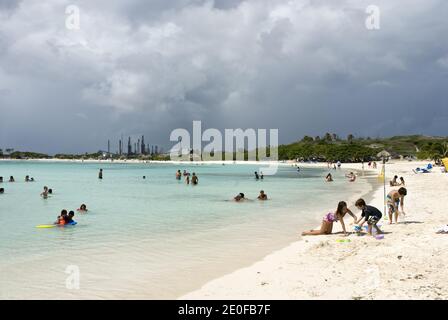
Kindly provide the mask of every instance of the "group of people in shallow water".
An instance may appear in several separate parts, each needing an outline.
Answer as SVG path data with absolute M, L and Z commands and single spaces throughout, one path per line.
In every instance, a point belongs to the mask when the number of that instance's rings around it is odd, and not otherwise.
M 191 182 L 192 185 L 197 185 L 199 181 L 198 178 L 198 177 L 194 171 L 190 176 L 190 173 L 185 170 L 184 169 L 182 174 L 181 170 L 177 170 L 175 177 L 176 177 L 176 180 L 182 180 L 182 176 L 184 177 L 184 181 L 188 186 Z
M 347 180 L 350 182 L 355 182 L 357 177 L 355 173 L 353 172 L 351 172 L 345 175 L 345 177 L 349 179 Z M 325 181 L 328 182 L 332 182 L 334 181 L 333 177 L 331 173 L 328 173 L 325 178 Z
M 68 213 L 66 209 L 63 209 L 57 219 L 54 223 L 54 224 L 59 225 L 73 225 L 77 223 L 73 220 L 73 219 L 75 215 L 74 211 L 69 211 Z M 82 204 L 79 209 L 76 210 L 81 213 L 85 213 L 89 210 L 87 210 L 87 206 L 84 204 Z
M 247 198 L 246 198 L 244 193 L 239 193 L 239 194 L 235 196 L 233 200 L 236 202 L 250 201 L 254 201 Z M 257 198 L 258 200 L 263 201 L 268 200 L 268 196 L 267 195 L 264 191 L 265 190 L 261 190 Z
M 31 178 L 27 175 L 25 178 L 25 182 L 33 182 L 35 181 L 34 178 Z M 15 182 L 14 176 L 10 176 L 9 180 L 8 181 L 8 182 L 13 183 Z M 0 188 L 0 194 L 2 194 L 6 191 L 5 190 L 4 188 Z M 3 183 L 4 181 L 4 180 L 3 176 L 0 176 L 0 183 Z
M 380 210 L 373 206 L 366 204 L 365 200 L 361 198 L 355 202 L 355 207 L 362 212 L 359 218 L 348 208 L 346 201 L 340 201 L 335 212 L 329 212 L 323 217 L 321 227 L 319 230 L 310 230 L 302 233 L 303 236 L 312 235 L 327 235 L 332 233 L 333 226 L 334 222 L 340 222 L 344 236 L 347 236 L 348 234 L 344 220 L 346 214 L 350 215 L 353 219 L 353 224 L 355 224 L 355 232 L 360 233 L 364 224 L 367 223 L 367 233 L 371 236 L 374 228 L 377 235 L 384 233 L 379 229 L 378 222 L 382 219 L 382 214 Z M 404 207 L 404 199 L 407 194 L 407 189 L 403 187 L 399 189 L 390 191 L 387 196 L 387 201 L 389 221 L 391 225 L 394 220 L 397 224 L 401 207 L 401 213 L 405 216 Z

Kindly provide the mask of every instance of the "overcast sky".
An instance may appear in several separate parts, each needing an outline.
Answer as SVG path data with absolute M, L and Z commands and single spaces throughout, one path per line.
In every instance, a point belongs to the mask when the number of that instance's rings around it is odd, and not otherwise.
M 349 133 L 371 137 L 416 133 L 447 136 L 448 110 L 448 0 L 245 0 L 153 0 L 45 0 L 0 0 L 0 147 L 47 152 L 82 152 L 106 149 L 108 137 L 112 142 L 112 151 L 118 150 L 118 137 L 144 135 L 148 143 L 170 147 L 169 134 L 175 128 L 191 128 L 193 120 L 202 120 L 204 128 L 278 128 L 280 143 L 292 142 L 307 134 L 314 136 L 334 131 L 344 137 Z M 372 3 L 380 8 L 380 30 L 370 30 L 365 27 L 366 9 Z M 80 11 L 80 30 L 66 29 L 67 5 L 76 5 Z

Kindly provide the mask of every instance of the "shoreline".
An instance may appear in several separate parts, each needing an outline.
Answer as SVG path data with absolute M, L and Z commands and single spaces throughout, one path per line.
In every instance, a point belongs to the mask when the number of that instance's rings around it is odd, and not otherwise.
M 398 161 L 389 163 L 386 168 L 386 184 L 394 174 L 404 175 L 410 193 L 405 202 L 406 220 L 398 224 L 389 225 L 384 215 L 380 223 L 382 229 L 385 233 L 385 238 L 381 240 L 366 236 L 358 237 L 352 233 L 348 238 L 350 242 L 338 243 L 337 239 L 345 239 L 334 234 L 341 231 L 340 224 L 334 225 L 333 235 L 311 236 L 303 237 L 282 249 L 273 252 L 251 265 L 208 282 L 200 288 L 177 298 L 181 300 L 212 299 L 235 299 L 239 300 L 262 299 L 427 299 L 448 299 L 448 271 L 443 272 L 446 259 L 441 252 L 448 244 L 448 237 L 444 235 L 435 235 L 435 229 L 447 223 L 443 216 L 443 205 L 439 207 L 439 216 L 434 217 L 430 208 L 434 201 L 431 197 L 431 190 L 425 186 L 433 179 L 438 180 L 432 184 L 441 185 L 448 182 L 448 176 L 441 174 L 436 167 L 432 174 L 420 175 L 412 174 L 412 169 L 428 162 L 402 162 Z M 378 186 L 363 196 L 369 204 L 371 204 L 383 211 L 383 188 Z M 345 222 L 347 229 L 351 231 L 350 216 Z M 343 168 L 356 169 L 356 167 L 344 164 Z M 381 170 L 380 164 L 375 172 Z M 360 212 L 353 211 L 358 217 Z M 422 197 L 421 193 L 425 193 L 427 197 Z M 403 291 L 403 285 L 409 289 Z

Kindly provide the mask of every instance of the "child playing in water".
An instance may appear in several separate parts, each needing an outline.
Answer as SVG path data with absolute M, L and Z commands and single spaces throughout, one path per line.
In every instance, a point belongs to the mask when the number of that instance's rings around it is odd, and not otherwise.
M 44 190 L 43 191 L 40 195 L 45 199 L 47 199 L 49 192 L 48 187 L 46 186 L 44 186 Z
M 356 207 L 360 210 L 362 210 L 362 212 L 360 220 L 355 223 L 358 223 L 358 228 L 362 228 L 363 224 L 367 222 L 368 226 L 368 234 L 372 236 L 372 228 L 373 226 L 376 230 L 377 234 L 382 234 L 382 232 L 377 225 L 377 224 L 382 217 L 382 213 L 376 208 L 372 206 L 368 206 L 363 199 L 358 199 L 355 204 Z
M 238 195 L 234 197 L 234 201 L 238 202 L 242 201 L 247 200 L 245 197 L 244 193 L 239 193 Z
M 263 200 L 261 201 L 265 200 L 268 200 L 267 194 L 265 194 L 264 190 L 261 190 L 259 196 L 256 198 L 259 200 Z
M 85 204 L 82 204 L 79 209 L 76 210 L 79 212 L 87 212 L 88 210 Z
M 74 211 L 70 211 L 68 214 L 68 215 L 65 221 L 66 224 L 72 224 L 74 222 L 73 219 L 74 215 L 75 215 Z
M 60 225 L 64 225 L 66 224 L 67 216 L 67 210 L 63 209 L 61 212 L 60 216 L 57 217 L 57 222 L 56 220 L 55 224 Z

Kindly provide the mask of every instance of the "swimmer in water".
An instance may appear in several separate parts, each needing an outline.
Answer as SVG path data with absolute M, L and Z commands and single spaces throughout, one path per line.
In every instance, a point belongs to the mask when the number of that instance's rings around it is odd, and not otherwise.
M 191 181 L 193 185 L 197 185 L 198 183 L 198 178 L 197 176 L 193 171 Z
M 49 198 L 48 197 L 49 191 L 47 186 L 44 186 L 44 190 L 43 191 L 40 195 L 45 199 Z
M 244 193 L 239 193 L 238 195 L 234 197 L 234 201 L 239 202 L 246 200 L 248 200 L 245 197 Z
M 15 180 L 13 176 L 10 176 L 9 182 L 15 182 Z
M 179 169 L 176 173 L 176 178 L 177 180 L 181 180 L 181 172 Z
M 331 173 L 328 173 L 325 179 L 327 183 L 328 182 L 333 182 L 333 179 Z
M 254 173 L 256 181 L 257 180 L 259 180 L 259 176 L 258 172 L 255 171 Z
M 79 212 L 87 212 L 88 210 L 85 204 L 82 204 L 79 209 L 76 210 Z
M 65 225 L 67 218 L 67 210 L 63 209 L 61 212 L 61 214 L 57 217 L 57 221 L 53 224 L 61 225 Z
M 101 181 L 103 178 L 103 169 L 100 169 L 99 172 L 98 177 Z
M 74 215 L 75 215 L 74 211 L 70 211 L 68 214 L 68 215 L 65 222 L 67 223 L 65 224 L 70 224 L 74 222 L 73 219 Z
M 262 201 L 267 200 L 268 200 L 267 194 L 265 194 L 264 190 L 261 190 L 259 196 L 258 195 L 257 199 Z
M 4 188 L 0 188 L 0 194 L 4 194 Z

